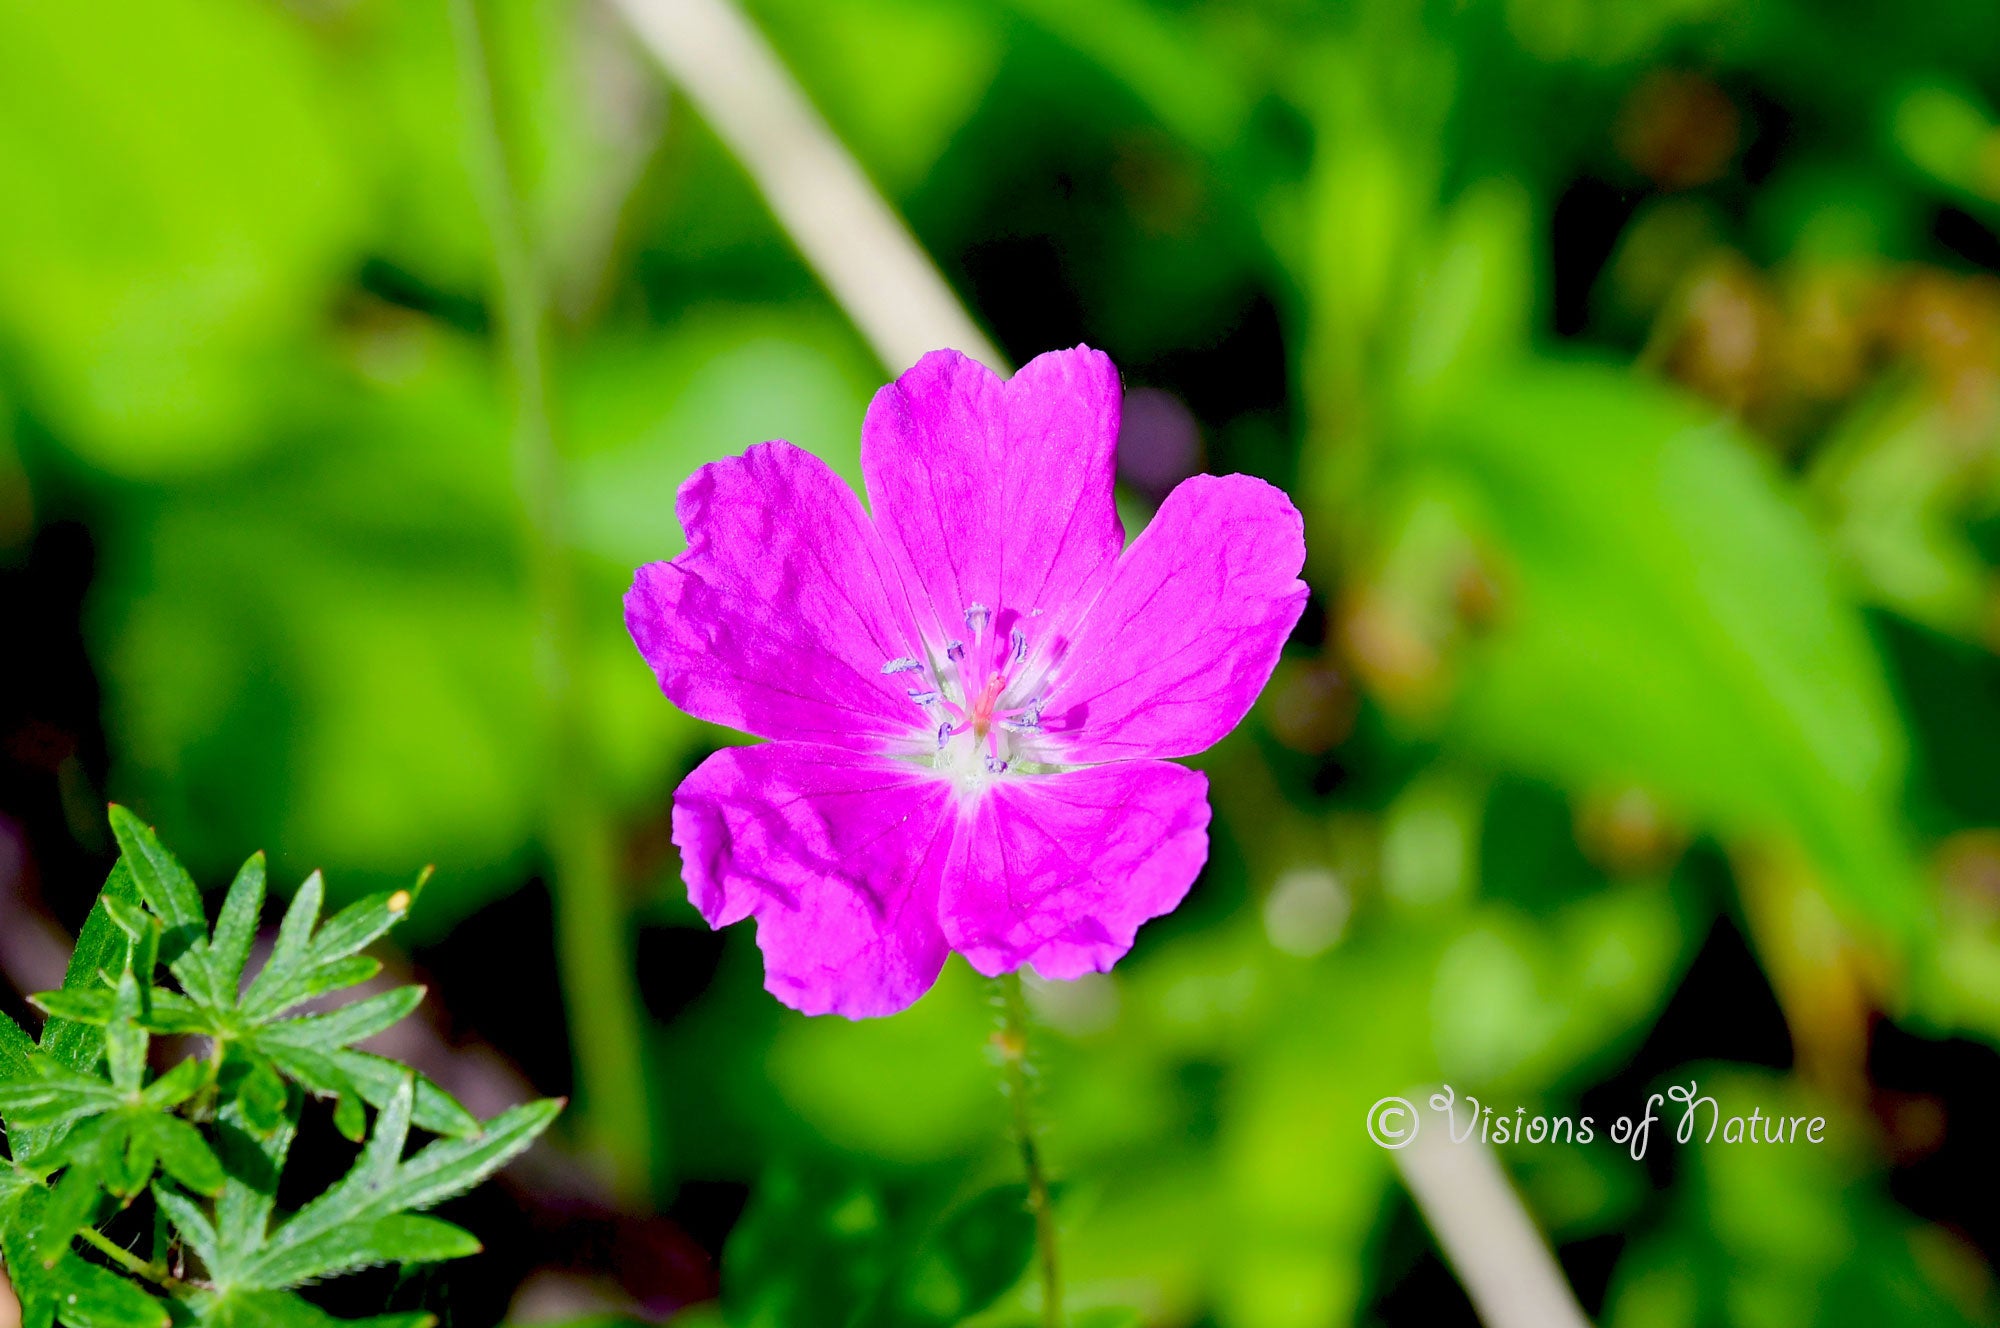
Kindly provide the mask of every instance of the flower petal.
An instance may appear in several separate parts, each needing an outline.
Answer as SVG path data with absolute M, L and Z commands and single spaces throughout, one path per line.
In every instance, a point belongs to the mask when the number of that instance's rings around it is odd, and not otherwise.
M 939 909 L 947 937 L 977 971 L 993 976 L 1029 962 L 1042 977 L 1065 979 L 1108 969 L 1130 949 L 1138 926 L 1177 907 L 1207 858 L 1209 813 L 1204 775 L 1170 763 L 1150 761 L 1109 765 L 1055 775 L 1001 779 L 964 811 Z
M 949 951 L 937 919 L 938 883 L 952 843 L 951 788 L 919 768 L 886 761 L 857 761 L 846 751 L 801 743 L 775 743 L 721 750 L 703 763 L 674 794 L 673 829 L 691 902 L 716 929 L 753 915 L 766 967 L 766 988 L 781 1001 L 808 1014 L 838 1013 L 854 1019 L 891 1014 L 910 1006 L 934 984 Z
M 786 442 L 769 442 L 696 471 L 678 492 L 677 513 L 688 535 L 688 550 L 671 562 L 642 566 L 624 600 L 628 630 L 671 701 L 695 717 L 770 738 L 825 742 L 871 751 L 924 730 L 929 722 L 909 698 L 903 676 L 883 674 L 884 664 L 915 652 L 901 604 L 901 592 L 878 537 L 852 490 L 820 459 Z
M 1119 562 L 1109 586 L 1091 610 L 1061 665 L 1042 723 L 1066 760 L 1080 763 L 1188 755 L 1210 747 L 1240 722 L 1264 687 L 1306 602 L 1307 586 L 1297 578 L 1305 560 L 1301 517 L 1283 492 L 1252 476 L 1197 476 L 1179 484 Z
M 1102 588 L 1125 541 L 1113 495 L 1121 395 L 1116 369 L 1105 355 L 1082 346 L 1039 356 L 1005 383 L 981 365 L 954 351 L 934 351 L 874 397 L 863 427 L 862 460 L 869 501 L 878 528 L 912 591 L 917 622 L 937 643 L 964 636 L 967 606 L 1053 615 L 1042 630 L 1057 630 Z

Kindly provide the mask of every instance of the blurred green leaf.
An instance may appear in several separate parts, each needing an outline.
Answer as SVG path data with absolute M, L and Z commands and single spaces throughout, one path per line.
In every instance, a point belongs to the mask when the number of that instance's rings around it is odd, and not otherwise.
M 66 6 L 12 5 L 0 12 L 0 190 L 11 202 L 0 214 L 0 325 L 25 351 L 34 403 L 63 425 L 66 441 L 97 466 L 119 475 L 152 476 L 214 466 L 259 447 L 299 367 L 291 358 L 314 331 L 334 284 L 346 274 L 362 219 L 363 195 L 331 108 L 324 65 L 301 21 L 285 10 L 241 0 L 202 0 L 169 13 L 147 3 L 122 0 L 86 13 Z
M 1606 369 L 1522 367 L 1452 407 L 1411 459 L 1470 481 L 1503 554 L 1501 624 L 1472 652 L 1455 724 L 1467 742 L 1511 765 L 1584 787 L 1640 785 L 1702 822 L 1734 835 L 1791 836 L 1808 851 L 1832 894 L 1906 941 L 1922 928 L 1927 908 L 1896 822 L 1906 751 L 1880 664 L 1801 512 L 1726 426 Z

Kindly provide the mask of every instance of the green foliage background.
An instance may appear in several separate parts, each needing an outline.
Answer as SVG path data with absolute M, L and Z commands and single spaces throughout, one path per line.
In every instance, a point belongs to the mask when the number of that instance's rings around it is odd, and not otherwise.
M 1046 1118 L 1077 1305 L 1113 1323 L 1266 1327 L 1466 1320 L 1363 1115 L 1376 1097 L 1440 1083 L 1548 1111 L 1626 1112 L 1669 1078 L 1828 1114 L 1834 1147 L 1684 1152 L 1641 1166 L 1613 1147 L 1514 1150 L 1506 1160 L 1598 1321 L 1615 1326 L 2000 1323 L 1981 1113 L 2000 1084 L 2000 664 L 2000 120 L 2000 9 L 1772 0 L 1350 0 L 751 0 L 752 16 L 978 317 L 1015 359 L 1085 339 L 1189 410 L 1209 464 L 1283 483 L 1306 514 L 1316 606 L 1256 716 L 1212 754 L 1216 854 L 1196 894 L 1109 977 L 1039 992 Z M 10 812 L 64 798 L 73 853 L 100 852 L 99 787 L 142 810 L 206 882 L 263 844 L 285 882 L 315 867 L 355 898 L 438 864 L 414 931 L 421 953 L 548 882 L 543 813 L 555 739 L 537 679 L 537 620 L 452 32 L 443 0 L 0 1 L 0 537 L 21 616 L 51 530 L 81 525 L 96 558 L 77 628 L 103 697 L 76 757 L 9 783 Z M 649 1137 L 596 1139 L 628 1198 L 727 1242 L 721 1300 L 686 1321 L 764 1324 L 1023 1321 L 986 991 L 960 964 L 907 1016 L 860 1025 L 800 1019 L 764 996 L 748 929 L 705 943 L 663 843 L 671 787 L 722 735 L 675 714 L 625 640 L 617 601 L 635 565 L 679 551 L 671 494 L 697 464 L 784 436 L 854 475 L 862 407 L 888 376 L 793 251 L 726 148 L 666 86 L 609 9 L 586 0 L 502 0 L 485 6 L 505 132 L 555 309 L 553 376 L 578 604 L 591 799 L 610 831 L 629 928 L 597 939 L 601 963 L 640 968 Z M 513 1054 L 544 1034 L 441 989 L 463 1024 Z M 36 718 L 38 637 L 9 629 L 22 726 Z M 546 976 L 557 964 L 546 934 L 520 934 L 490 962 Z M 634 1129 L 583 1082 L 575 1138 Z M 45 882 L 58 914 L 95 882 Z M 572 1035 L 612 1015 L 571 1003 Z M 1155 497 L 1125 494 L 1135 530 Z

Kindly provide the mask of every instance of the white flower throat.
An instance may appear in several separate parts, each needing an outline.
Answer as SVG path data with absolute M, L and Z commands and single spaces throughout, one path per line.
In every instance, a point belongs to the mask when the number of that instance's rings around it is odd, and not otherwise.
M 1038 609 L 1025 614 L 1005 608 L 997 615 L 984 604 L 973 603 L 963 613 L 970 640 L 950 639 L 937 648 L 926 642 L 928 658 L 902 657 L 882 665 L 884 675 L 904 675 L 911 683 L 906 693 L 928 719 L 930 764 L 966 782 L 980 783 L 1026 765 L 1042 765 L 1043 712 L 1053 688 L 1056 659 L 1064 643 L 1045 631 L 1041 641 L 1031 642 L 1028 625 L 1041 616 Z

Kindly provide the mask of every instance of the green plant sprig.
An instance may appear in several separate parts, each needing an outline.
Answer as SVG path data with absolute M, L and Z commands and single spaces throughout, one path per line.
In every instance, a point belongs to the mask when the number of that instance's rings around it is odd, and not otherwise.
M 424 991 L 411 985 L 325 1009 L 325 998 L 375 978 L 381 965 L 361 952 L 409 912 L 424 884 L 362 900 L 323 922 L 324 883 L 315 872 L 292 898 L 267 961 L 245 982 L 266 890 L 264 859 L 256 854 L 238 871 L 211 930 L 196 883 L 150 829 L 117 805 L 109 813 L 121 855 L 82 930 L 62 989 L 31 998 L 48 1017 L 39 1042 L 3 1014 L 0 1018 L 0 1249 L 23 1309 L 23 1328 L 167 1328 L 171 1324 L 313 1328 L 340 1323 L 297 1294 L 297 1288 L 373 1266 L 432 1264 L 478 1252 L 473 1235 L 422 1212 L 481 1183 L 545 1132 L 563 1104 L 527 1103 L 483 1125 L 441 1088 L 399 1063 L 356 1049 L 415 1010 Z M 307 1094 L 335 1100 L 334 1125 L 363 1149 L 350 1174 L 294 1214 L 280 1218 L 275 1199 Z M 144 1197 L 156 1207 L 151 1257 L 121 1247 L 99 1226 Z M 156 1076 L 150 1062 L 154 1035 L 197 1036 L 207 1047 Z M 368 1328 L 414 1328 L 431 1320 L 422 1313 L 371 1318 Z M 441 1137 L 406 1158 L 413 1126 Z

